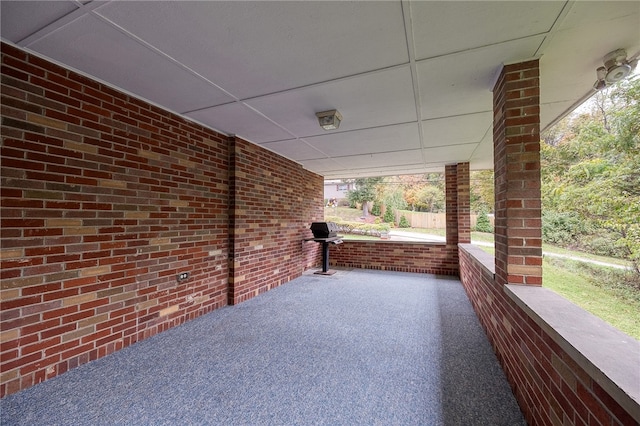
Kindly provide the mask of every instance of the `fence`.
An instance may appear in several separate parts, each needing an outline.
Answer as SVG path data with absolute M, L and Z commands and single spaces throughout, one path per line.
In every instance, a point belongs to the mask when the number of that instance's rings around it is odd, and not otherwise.
M 446 228 L 446 213 L 435 213 L 417 212 L 402 210 L 395 211 L 396 224 L 400 222 L 400 218 L 403 214 L 413 228 L 421 228 L 442 229 Z M 474 214 L 470 214 L 470 223 L 471 229 L 475 227 L 478 215 Z M 492 226 L 494 226 L 494 218 L 493 214 L 489 214 L 488 217 Z

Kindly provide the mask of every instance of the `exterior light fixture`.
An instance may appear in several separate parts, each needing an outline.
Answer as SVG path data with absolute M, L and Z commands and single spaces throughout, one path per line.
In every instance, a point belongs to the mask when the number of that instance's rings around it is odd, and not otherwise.
M 600 67 L 596 70 L 597 74 L 597 79 L 594 85 L 594 90 L 601 90 L 612 84 L 613 84 L 629 76 L 637 64 L 637 59 L 632 61 L 627 60 L 627 52 L 623 49 L 618 49 L 607 54 L 603 59 L 605 67 Z
M 330 110 L 328 111 L 320 112 L 316 113 L 320 126 L 325 130 L 334 130 L 339 128 L 340 123 L 342 120 L 342 115 L 336 110 Z

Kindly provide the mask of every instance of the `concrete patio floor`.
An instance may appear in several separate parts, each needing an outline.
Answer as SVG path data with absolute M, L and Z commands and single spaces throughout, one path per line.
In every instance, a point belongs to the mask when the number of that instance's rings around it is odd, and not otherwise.
M 309 271 L 299 278 L 237 306 L 225 307 L 0 401 L 2 425 L 174 425 L 178 424 L 259 425 L 361 424 L 372 425 L 526 425 L 502 371 L 458 279 L 422 274 L 340 269 L 334 276 L 318 276 Z

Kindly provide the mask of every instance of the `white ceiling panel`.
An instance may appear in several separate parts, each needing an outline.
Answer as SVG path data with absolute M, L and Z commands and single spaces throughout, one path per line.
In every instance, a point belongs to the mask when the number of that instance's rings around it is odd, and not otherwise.
M 568 30 L 559 31 L 553 34 L 551 41 L 540 61 L 546 72 L 541 73 L 541 103 L 546 104 L 575 100 L 576 94 L 588 92 L 596 80 L 596 69 L 604 64 L 602 59 L 606 54 L 619 48 L 625 48 L 629 56 L 640 53 L 640 2 L 635 2 L 638 7 L 638 12 L 634 15 L 613 19 L 611 28 L 607 37 L 603 37 L 588 27 L 574 27 Z M 583 42 L 574 46 L 574 39 L 579 39 Z M 543 111 L 548 120 L 553 115 Z M 598 56 L 592 53 L 599 52 Z M 634 31 L 628 30 L 635 27 Z
M 408 66 L 402 66 L 381 71 L 263 97 L 245 101 L 250 105 L 277 122 L 282 123 L 297 136 L 302 137 L 325 134 L 325 132 L 319 125 L 315 112 L 337 109 L 343 117 L 339 130 L 346 131 L 371 127 L 378 127 L 397 123 L 416 122 L 415 102 L 411 72 Z
M 417 123 L 404 124 L 347 132 L 330 133 L 320 136 L 305 138 L 307 142 L 318 150 L 332 157 L 339 157 L 361 153 L 369 154 L 373 153 L 415 149 L 420 147 L 420 141 Z
M 424 153 L 425 163 L 437 163 L 448 164 L 469 161 L 474 151 L 478 145 L 476 142 L 472 144 L 467 144 L 459 145 L 428 148 L 424 149 Z
M 401 2 L 301 2 L 297 1 L 269 2 L 111 2 L 98 10 L 102 15 L 213 81 L 240 99 L 261 95 L 404 63 L 408 60 Z
M 257 113 L 242 103 L 238 102 L 196 111 L 185 115 L 205 125 L 210 126 L 223 132 L 230 134 L 234 134 L 242 138 L 255 143 L 262 143 L 281 140 L 290 139 L 294 136 L 266 118 Z
M 578 1 L 569 3 L 569 7 L 568 11 L 562 19 L 560 28 L 564 31 L 579 28 L 591 28 L 593 33 L 598 33 L 603 34 L 601 27 L 606 26 L 609 30 L 618 24 L 611 25 L 611 22 L 625 17 L 636 16 L 636 20 L 640 12 L 640 2 L 636 1 L 615 1 L 609 0 L 605 1 L 590 2 Z M 640 25 L 635 25 L 636 30 L 640 32 Z
M 322 158 L 320 159 L 312 159 L 301 161 L 300 162 L 304 167 L 310 170 L 316 170 L 320 174 L 324 175 L 331 172 L 342 173 L 341 176 L 348 176 L 348 173 L 344 175 L 345 165 L 341 164 L 334 159 L 330 158 Z
M 420 90 L 422 119 L 437 118 L 455 115 L 461 115 L 492 110 L 492 84 L 503 63 L 528 59 L 533 56 L 543 40 L 543 36 L 537 36 L 480 49 L 424 61 L 417 63 L 417 68 Z
M 421 155 L 421 150 L 407 150 L 405 151 L 397 151 L 382 153 L 374 153 L 362 155 L 356 155 L 336 158 L 337 161 L 348 164 L 350 168 L 357 169 L 372 168 L 376 168 L 391 166 L 418 166 L 422 164 Z
M 0 1 L 0 26 L 2 29 L 2 36 L 15 42 L 18 42 L 38 31 L 52 22 L 63 17 L 77 9 L 77 5 L 70 1 L 31 1 L 27 2 L 7 1 Z
M 222 132 L 234 134 L 303 164 L 309 170 L 335 178 L 428 172 L 458 161 L 470 161 L 472 170 L 492 166 L 492 86 L 503 64 L 540 57 L 541 128 L 561 117 L 591 92 L 596 70 L 605 54 L 621 47 L 632 57 L 640 54 L 640 1 L 377 1 L 331 2 L 309 1 L 170 1 L 92 1 L 0 1 L 0 36 L 2 40 L 48 58 Z M 327 132 L 320 129 L 314 113 L 337 108 L 344 116 L 339 130 Z
M 483 139 L 476 147 L 471 155 L 470 160 L 472 170 L 484 170 L 493 168 L 493 141 L 492 128 Z
M 566 111 L 567 111 L 573 106 L 574 102 L 572 101 L 566 101 L 562 102 L 546 103 L 543 108 L 541 108 L 540 119 L 540 130 L 542 131 L 551 123 L 561 114 Z
M 278 153 L 296 161 L 302 161 L 327 157 L 325 154 L 312 147 L 305 141 L 301 139 L 296 140 L 288 140 L 268 143 L 260 144 L 262 146 L 270 150 Z
M 34 50 L 81 71 L 118 86 L 132 93 L 164 106 L 173 111 L 182 112 L 210 105 L 223 103 L 232 100 L 227 95 L 164 57 L 148 49 L 102 21 L 90 15 L 85 15 L 67 25 L 28 46 Z
M 517 2 L 501 1 L 468 1 L 438 2 L 418 1 L 411 4 L 416 56 L 417 59 L 429 58 L 517 39 L 542 33 L 550 30 L 565 4 L 559 1 L 521 1 Z
M 479 142 L 485 135 L 488 129 L 492 127 L 492 112 L 484 112 L 480 113 L 423 121 L 422 126 L 424 137 L 424 147 L 431 147 Z

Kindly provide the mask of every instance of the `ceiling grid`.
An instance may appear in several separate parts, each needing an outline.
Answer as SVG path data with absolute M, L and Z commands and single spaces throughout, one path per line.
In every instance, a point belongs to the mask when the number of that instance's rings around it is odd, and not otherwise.
M 343 178 L 442 171 L 445 164 L 470 161 L 471 169 L 492 168 L 492 83 L 503 64 L 539 57 L 541 69 L 541 128 L 551 125 L 589 95 L 604 54 L 619 48 L 626 49 L 630 58 L 640 55 L 640 2 L 616 1 L 462 1 L 296 2 L 225 1 L 207 2 L 65 1 L 0 1 L 1 39 L 221 132 L 236 135 L 302 164 L 306 168 L 328 178 Z M 323 131 L 314 113 L 338 108 L 344 118 L 338 130 Z

